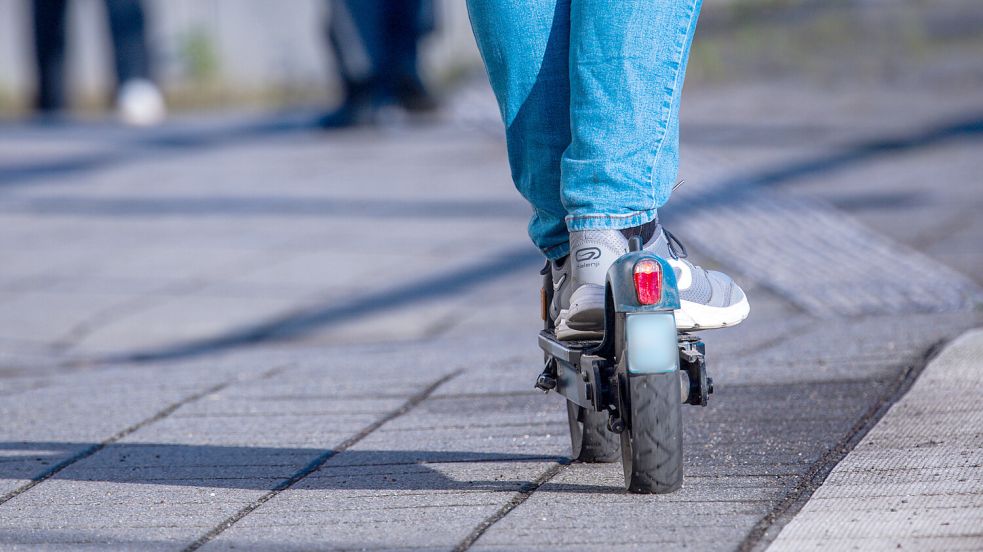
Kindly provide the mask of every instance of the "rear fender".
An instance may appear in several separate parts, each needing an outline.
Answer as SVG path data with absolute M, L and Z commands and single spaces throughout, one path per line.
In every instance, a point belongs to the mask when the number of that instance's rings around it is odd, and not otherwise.
M 653 312 L 670 311 L 680 308 L 679 294 L 676 281 L 675 272 L 666 260 L 650 252 L 644 251 L 636 251 L 625 254 L 612 264 L 607 273 L 607 286 L 609 290 L 608 298 L 614 304 L 606 306 L 617 313 Z M 634 283 L 634 266 L 642 260 L 652 260 L 659 263 L 661 270 L 661 297 L 658 303 L 651 305 L 643 305 L 639 303 Z

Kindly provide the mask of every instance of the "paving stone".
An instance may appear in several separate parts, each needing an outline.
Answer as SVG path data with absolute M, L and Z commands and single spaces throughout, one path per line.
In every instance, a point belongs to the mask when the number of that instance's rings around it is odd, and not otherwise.
M 983 456 L 980 445 L 983 422 L 973 389 L 980 380 L 980 364 L 983 357 L 983 331 L 975 330 L 965 334 L 948 346 L 931 362 L 911 389 L 833 470 L 825 482 L 771 544 L 770 550 L 800 550 L 821 540 L 826 548 L 846 550 L 862 544 L 874 549 L 901 548 L 905 543 L 923 549 L 969 548 L 983 544 L 983 508 Z M 976 407 L 964 412 L 926 411 L 916 416 L 903 406 L 925 392 L 935 395 L 944 390 L 947 400 Z M 862 487 L 861 496 L 845 494 L 839 489 L 846 488 L 853 492 Z

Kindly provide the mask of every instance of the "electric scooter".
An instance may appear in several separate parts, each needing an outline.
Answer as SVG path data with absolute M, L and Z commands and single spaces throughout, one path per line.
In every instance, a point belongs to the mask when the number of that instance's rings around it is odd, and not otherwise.
M 681 404 L 705 406 L 713 390 L 712 379 L 707 376 L 704 344 L 697 336 L 676 330 L 674 312 L 680 305 L 675 273 L 664 259 L 644 249 L 638 236 L 629 239 L 629 252 L 618 259 L 608 270 L 606 280 L 604 332 L 600 341 L 558 341 L 549 311 L 554 289 L 549 264 L 543 269 L 544 281 L 541 297 L 545 329 L 539 334 L 539 345 L 545 353 L 545 366 L 534 385 L 545 392 L 554 391 L 566 397 L 573 459 L 582 462 L 612 462 L 621 457 L 627 491 L 635 493 L 668 493 L 681 488 L 683 476 Z

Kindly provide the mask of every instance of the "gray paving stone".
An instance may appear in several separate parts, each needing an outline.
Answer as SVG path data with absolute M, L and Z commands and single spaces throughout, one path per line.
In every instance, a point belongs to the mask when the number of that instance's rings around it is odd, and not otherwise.
M 929 364 L 910 390 L 833 470 L 825 482 L 772 543 L 770 550 L 798 550 L 822 542 L 825 548 L 846 550 L 863 544 L 871 549 L 898 548 L 907 544 L 923 550 L 969 549 L 983 545 L 983 508 L 983 456 L 980 452 L 980 436 L 983 422 L 974 391 L 980 381 L 980 363 L 983 358 L 983 331 L 975 330 L 962 335 Z M 923 403 L 925 410 L 916 414 L 903 406 L 909 401 L 919 399 L 922 393 L 944 394 L 949 402 L 961 403 L 972 408 L 961 412 L 946 411 L 943 401 L 935 402 L 944 408 L 935 410 Z
M 17 551 L 47 551 L 52 550 L 78 552 L 89 552 L 107 550 L 127 551 L 135 549 L 159 551 L 174 550 L 178 541 L 173 538 L 178 531 L 160 528 L 148 529 L 140 538 L 131 538 L 112 531 L 102 531 L 97 534 L 80 535 L 72 531 L 52 530 L 28 530 L 0 531 L 0 545 L 4 550 Z
M 0 415 L 5 421 L 0 433 L 3 444 L 1 469 L 5 476 L 3 486 L 6 493 L 22 485 L 21 480 L 36 477 L 64 460 L 98 445 L 126 428 L 142 422 L 197 391 L 219 382 L 223 374 L 218 371 L 208 376 L 195 378 L 195 385 L 189 390 L 189 381 L 182 385 L 170 387 L 161 384 L 153 374 L 132 372 L 126 377 L 117 372 L 112 383 L 93 381 L 85 385 L 52 385 L 6 397 L 0 409 Z
M 638 496 L 625 494 L 622 466 L 572 465 L 542 487 L 504 519 L 490 528 L 476 543 L 476 549 L 514 543 L 576 547 L 607 543 L 615 549 L 658 543 L 674 548 L 731 549 L 741 544 L 753 522 L 767 515 L 792 484 L 810 470 L 834 442 L 846 436 L 869 404 L 870 382 L 827 384 L 818 389 L 810 383 L 768 386 L 752 385 L 728 388 L 705 409 L 688 407 L 684 413 L 685 480 L 682 492 L 661 496 Z M 603 520 L 590 523 L 590 534 L 570 529 L 590 518 Z M 830 338 L 817 331 L 815 338 Z M 708 517 L 715 521 L 706 528 Z
M 937 315 L 909 315 L 902 317 L 879 317 L 844 321 L 808 323 L 799 331 L 780 341 L 780 345 L 753 356 L 732 358 L 725 355 L 715 355 L 708 337 L 708 363 L 715 372 L 715 381 L 732 385 L 859 380 L 888 378 L 901 367 L 921 364 L 926 351 L 932 346 L 978 323 L 980 314 L 971 312 Z
M 465 538 L 473 526 L 492 514 L 552 464 L 548 454 L 558 455 L 564 452 L 566 434 L 542 434 L 541 425 L 528 420 L 531 404 L 551 406 L 544 418 L 555 420 L 561 414 L 555 397 L 548 401 L 531 394 L 472 397 L 442 396 L 423 402 L 420 406 L 369 435 L 352 448 L 330 459 L 321 469 L 267 503 L 205 548 L 262 548 L 266 546 L 347 548 L 355 545 L 386 548 L 433 546 L 449 549 Z M 450 506 L 432 503 L 430 497 L 436 494 L 451 502 Z M 484 423 L 491 414 L 499 423 Z M 460 520 L 453 523 L 435 523 L 447 519 Z

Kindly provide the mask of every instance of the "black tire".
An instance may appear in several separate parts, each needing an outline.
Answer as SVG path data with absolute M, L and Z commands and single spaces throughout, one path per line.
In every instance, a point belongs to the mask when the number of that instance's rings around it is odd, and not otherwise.
M 586 409 L 570 401 L 566 401 L 570 430 L 573 459 L 584 463 L 603 463 L 614 462 L 621 459 L 619 437 L 607 429 L 607 421 L 608 417 L 606 413 Z
M 620 375 L 622 397 L 629 414 L 625 430 L 621 435 L 622 460 L 624 469 L 626 488 L 633 493 L 668 493 L 680 489 L 683 480 L 682 457 L 682 431 L 679 371 L 669 373 L 645 375 L 626 376 L 622 371 Z

